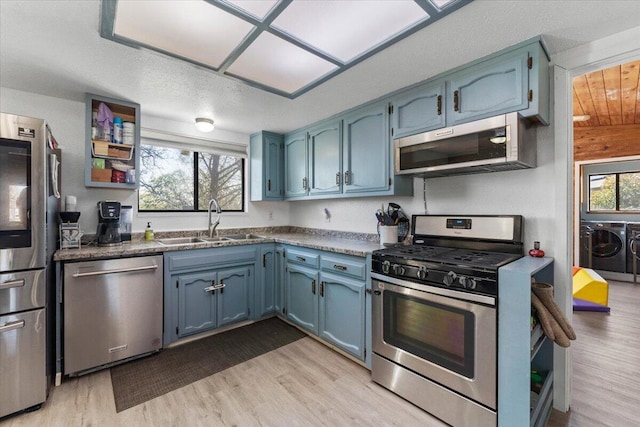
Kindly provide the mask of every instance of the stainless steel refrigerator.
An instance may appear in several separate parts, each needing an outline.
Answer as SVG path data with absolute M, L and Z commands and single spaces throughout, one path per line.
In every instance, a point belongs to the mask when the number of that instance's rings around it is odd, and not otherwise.
M 53 366 L 54 323 L 53 312 L 55 283 L 52 256 L 56 248 L 57 219 L 60 203 L 60 151 L 54 148 L 55 143 L 44 120 L 4 113 L 0 113 L 0 417 L 30 408 L 37 407 L 45 401 L 52 378 Z

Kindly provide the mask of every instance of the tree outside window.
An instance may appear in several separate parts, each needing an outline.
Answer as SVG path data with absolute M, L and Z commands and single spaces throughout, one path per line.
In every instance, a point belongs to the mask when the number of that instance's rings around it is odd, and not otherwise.
M 626 212 L 633 211 L 640 211 L 640 172 L 627 172 L 623 173 L 617 173 L 593 175 L 589 175 L 589 211 L 593 212 L 600 211 L 622 211 Z
M 207 211 L 209 199 L 216 197 L 223 211 L 244 211 L 244 159 L 229 155 L 198 152 L 145 144 L 141 144 L 140 161 L 139 211 Z

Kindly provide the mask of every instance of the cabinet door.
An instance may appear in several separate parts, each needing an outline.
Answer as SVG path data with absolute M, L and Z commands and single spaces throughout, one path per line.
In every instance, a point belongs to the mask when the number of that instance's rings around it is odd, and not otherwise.
M 292 134 L 286 135 L 284 142 L 284 152 L 285 174 L 284 176 L 285 188 L 284 194 L 285 198 L 289 198 L 306 196 L 308 192 L 307 159 L 307 139 L 306 132 L 299 132 Z
M 320 278 L 319 297 L 319 336 L 360 359 L 364 360 L 365 337 L 365 282 L 357 281 L 340 276 L 321 272 Z
M 287 288 L 288 292 L 287 299 L 287 318 L 294 323 L 316 334 L 318 333 L 318 298 L 317 294 L 318 278 L 318 271 L 314 270 L 289 263 L 287 263 Z
M 344 151 L 344 193 L 358 193 L 380 191 L 387 191 L 390 187 L 391 153 L 390 138 L 388 127 L 388 113 L 387 104 L 385 103 L 363 109 L 353 113 L 343 119 Z
M 218 327 L 244 320 L 249 319 L 249 291 L 252 289 L 251 282 L 253 275 L 250 273 L 254 266 L 241 266 L 222 269 L 218 271 L 217 279 L 218 285 L 222 287 L 216 291 L 217 297 L 217 308 L 218 314 L 217 319 Z
M 439 128 L 445 126 L 445 107 L 444 103 L 445 83 L 443 80 L 414 88 L 395 97 L 392 101 L 393 138 L 398 138 L 423 132 Z
M 212 290 L 207 289 L 216 285 L 216 273 L 213 271 L 207 271 L 198 273 L 178 275 L 178 337 L 181 337 L 208 330 L 216 327 L 216 310 L 215 295 Z
M 256 291 L 257 311 L 256 316 L 260 317 L 275 311 L 275 276 L 276 268 L 275 264 L 276 260 L 276 252 L 273 244 L 262 248 L 261 254 L 262 258 L 262 279 L 260 283 L 256 283 Z
M 250 163 L 251 185 L 250 197 L 252 201 L 273 200 L 282 200 L 283 196 L 283 136 L 267 132 L 259 132 L 250 136 Z
M 528 50 L 524 48 L 471 67 L 453 75 L 449 82 L 449 86 L 447 94 L 447 122 L 448 126 L 492 116 L 498 114 L 525 109 L 528 107 Z
M 286 292 L 285 291 L 285 265 L 286 267 L 284 247 L 278 246 L 275 251 L 275 295 L 274 300 L 275 310 L 277 314 L 284 315 L 286 306 L 285 299 Z
M 332 121 L 334 122 L 325 123 L 309 130 L 308 144 L 309 150 L 309 195 L 328 194 L 341 193 L 341 167 L 342 161 L 340 130 L 340 121 Z

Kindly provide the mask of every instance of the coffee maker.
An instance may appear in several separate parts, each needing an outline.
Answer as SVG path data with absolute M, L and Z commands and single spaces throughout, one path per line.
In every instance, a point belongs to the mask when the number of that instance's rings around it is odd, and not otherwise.
M 97 203 L 98 217 L 98 225 L 96 234 L 98 246 L 116 246 L 122 244 L 121 236 L 119 228 L 121 206 L 120 202 L 114 201 L 100 201 Z

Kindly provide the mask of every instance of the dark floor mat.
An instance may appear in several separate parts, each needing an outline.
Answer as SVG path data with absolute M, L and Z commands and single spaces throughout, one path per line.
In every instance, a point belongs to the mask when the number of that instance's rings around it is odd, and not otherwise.
M 111 368 L 111 377 L 117 413 L 174 390 L 302 338 L 306 334 L 276 318 L 271 318 L 252 324 L 231 330 L 172 348 L 165 349 L 154 355 Z

